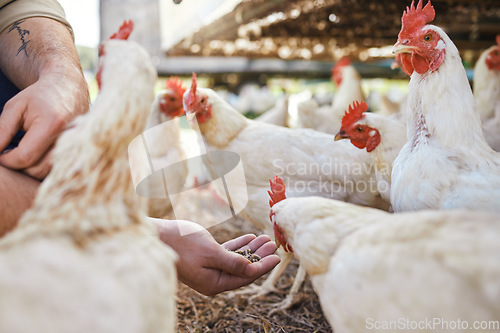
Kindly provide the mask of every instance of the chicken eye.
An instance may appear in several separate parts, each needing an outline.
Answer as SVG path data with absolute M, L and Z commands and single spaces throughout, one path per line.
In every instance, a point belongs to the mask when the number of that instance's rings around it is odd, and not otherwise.
M 355 129 L 359 132 L 363 132 L 363 128 L 362 127 L 358 127 Z
M 432 41 L 433 36 L 431 35 L 433 34 L 428 34 L 424 36 L 424 41 L 428 42 Z
M 203 98 L 199 101 L 202 103 L 205 103 L 205 98 Z

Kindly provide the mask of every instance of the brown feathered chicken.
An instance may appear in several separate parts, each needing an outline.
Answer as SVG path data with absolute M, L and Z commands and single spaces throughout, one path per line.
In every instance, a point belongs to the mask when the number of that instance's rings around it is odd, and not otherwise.
M 439 27 L 429 24 L 435 17 L 435 11 L 429 1 L 424 8 L 421 0 L 416 7 L 412 4 L 402 15 L 402 27 L 393 50 L 401 60 L 404 71 L 411 75 L 408 89 L 407 112 L 407 134 L 408 142 L 404 145 L 395 161 L 391 178 L 391 203 L 395 212 L 425 209 L 447 209 L 462 208 L 500 212 L 500 154 L 492 150 L 484 139 L 480 118 L 474 99 L 458 50 L 446 33 Z
M 160 241 L 151 225 L 146 224 L 145 215 L 132 186 L 127 150 L 129 142 L 143 131 L 152 101 L 156 73 L 149 56 L 144 49 L 134 42 L 114 39 L 104 42 L 101 47 L 99 83 L 101 90 L 89 113 L 76 119 L 70 128 L 61 135 L 54 149 L 53 168 L 40 187 L 33 206 L 22 218 L 17 228 L 0 242 L 0 332 L 100 332 L 104 333 L 174 332 L 176 319 L 175 297 L 177 282 L 175 266 L 176 254 Z M 126 22 L 120 31 L 131 30 L 132 22 Z
M 285 250 L 293 252 L 307 272 L 319 297 L 323 312 L 336 333 L 368 332 L 411 332 L 469 332 L 476 323 L 476 332 L 492 332 L 498 330 L 498 319 L 500 315 L 500 241 L 500 215 L 458 210 L 452 211 L 426 211 L 396 214 L 390 214 L 383 211 L 319 197 L 286 198 L 284 184 L 278 176 L 271 181 L 271 219 L 273 223 L 277 245 L 281 244 Z

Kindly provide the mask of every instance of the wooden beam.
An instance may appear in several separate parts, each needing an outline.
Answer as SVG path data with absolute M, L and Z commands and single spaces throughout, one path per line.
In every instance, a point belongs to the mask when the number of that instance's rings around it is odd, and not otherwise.
M 270 0 L 265 2 L 255 3 L 259 1 L 244 2 L 237 6 L 234 11 L 225 15 L 206 26 L 200 31 L 193 34 L 191 38 L 193 42 L 198 43 L 204 40 L 208 40 L 224 38 L 224 36 L 231 36 L 236 37 L 238 27 L 249 22 L 253 19 L 263 17 L 286 4 L 287 0 Z

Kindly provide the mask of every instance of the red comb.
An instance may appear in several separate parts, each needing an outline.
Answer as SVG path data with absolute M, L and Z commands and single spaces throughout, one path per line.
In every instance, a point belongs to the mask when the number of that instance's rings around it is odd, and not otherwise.
M 363 112 L 365 112 L 368 108 L 368 104 L 363 101 L 354 101 L 352 105 L 351 104 L 342 119 L 342 128 L 348 127 L 353 124 L 359 120 L 363 117 Z
M 120 27 L 118 31 L 119 32 L 114 33 L 109 39 L 118 39 L 127 40 L 129 36 L 133 29 L 133 24 L 132 20 L 125 20 Z M 100 89 L 101 85 L 101 74 L 102 68 L 99 68 L 96 77 L 99 89 Z M 102 55 L 101 56 L 105 54 L 104 49 L 104 45 L 101 43 L 99 46 L 99 55 Z
M 411 34 L 418 29 L 424 26 L 435 18 L 435 12 L 433 7 L 429 1 L 424 8 L 421 0 L 419 0 L 418 4 L 414 8 L 414 0 L 411 4 L 402 15 L 402 27 L 398 37 L 403 38 Z
M 497 35 L 496 37 L 496 41 L 499 46 L 500 46 L 500 35 Z
M 188 102 L 188 106 L 192 109 L 194 102 L 195 104 L 196 98 L 197 81 L 197 77 L 195 73 L 193 71 L 192 76 L 192 83 Z
M 172 76 L 169 80 L 166 81 L 166 87 L 173 92 L 178 96 L 181 98 L 186 90 L 186 88 L 184 88 L 182 82 L 176 76 Z
M 270 182 L 271 191 L 267 191 L 271 199 L 269 201 L 270 207 L 274 206 L 274 205 L 282 200 L 286 199 L 285 192 L 285 186 L 282 178 L 278 176 L 275 176 L 273 180 L 269 180 Z
M 120 25 L 119 31 L 113 34 L 110 38 L 111 39 L 118 39 L 127 40 L 133 30 L 133 21 L 131 20 L 125 20 L 121 26 Z
M 339 68 L 347 66 L 351 64 L 351 60 L 348 57 L 344 56 L 336 63 L 332 70 L 332 71 Z

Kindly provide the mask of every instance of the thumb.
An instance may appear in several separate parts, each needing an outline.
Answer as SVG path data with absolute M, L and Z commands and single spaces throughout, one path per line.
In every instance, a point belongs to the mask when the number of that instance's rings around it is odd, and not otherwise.
M 217 269 L 226 273 L 232 275 L 243 277 L 247 277 L 247 267 L 251 262 L 247 259 L 241 255 L 228 250 L 222 246 L 219 246 L 218 256 L 212 257 L 212 268 Z
M 2 112 L 0 115 L 0 152 L 6 148 L 20 128 L 21 128 L 22 124 L 23 109 L 24 105 L 23 103 L 16 102 L 15 97 L 6 103 Z

